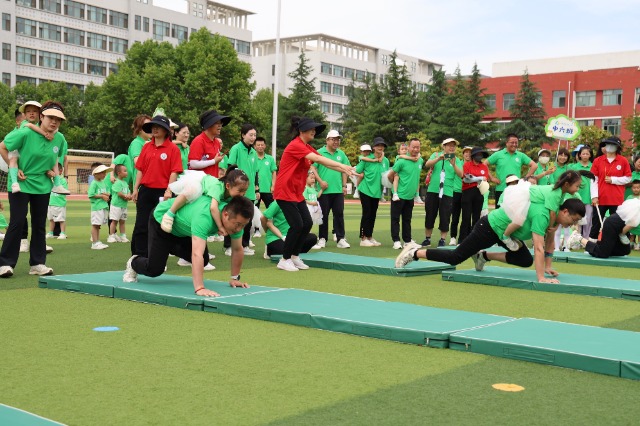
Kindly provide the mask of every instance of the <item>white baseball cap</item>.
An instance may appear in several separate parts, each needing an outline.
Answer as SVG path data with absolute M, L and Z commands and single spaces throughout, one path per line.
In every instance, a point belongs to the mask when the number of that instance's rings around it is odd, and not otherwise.
M 342 137 L 337 130 L 332 130 L 330 131 L 329 131 L 326 137 L 327 139 L 330 138 L 339 138 L 341 139 Z
M 371 151 L 372 149 L 370 145 L 368 144 L 364 144 L 360 146 L 360 151 Z

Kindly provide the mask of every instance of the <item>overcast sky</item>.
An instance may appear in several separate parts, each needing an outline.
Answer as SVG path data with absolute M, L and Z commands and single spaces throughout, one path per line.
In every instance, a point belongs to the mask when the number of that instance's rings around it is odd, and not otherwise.
M 484 75 L 491 75 L 492 63 L 497 62 L 634 50 L 640 49 L 640 0 L 503 0 L 372 0 L 364 1 L 334 0 L 282 0 L 281 37 L 322 33 L 376 47 L 392 50 L 445 65 L 446 73 L 451 73 L 458 65 L 466 75 L 476 62 Z M 219 0 L 218 2 L 256 13 L 249 18 L 249 28 L 253 33 L 253 40 L 276 38 L 277 0 Z M 178 10 L 186 10 L 188 3 L 182 0 L 155 0 L 153 4 Z

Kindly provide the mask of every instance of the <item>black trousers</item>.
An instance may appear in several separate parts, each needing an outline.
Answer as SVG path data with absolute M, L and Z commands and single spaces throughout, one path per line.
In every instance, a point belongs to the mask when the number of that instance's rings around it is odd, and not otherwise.
M 304 245 L 307 235 L 309 234 L 313 224 L 309 211 L 306 205 L 306 201 L 296 202 L 292 201 L 276 200 L 284 215 L 290 227 L 283 247 L 282 254 L 284 259 L 290 259 L 292 255 L 299 255 Z
M 411 241 L 411 222 L 414 203 L 413 199 L 409 200 L 400 199 L 400 200 L 391 202 L 391 237 L 394 242 L 400 241 L 400 221 L 402 218 L 402 241 L 406 243 Z
M 268 208 L 273 201 L 274 201 L 272 193 L 266 193 L 260 192 L 260 199 L 256 205 L 260 208 L 260 203 L 263 202 L 267 208 Z
M 0 266 L 9 266 L 14 269 L 19 257 L 20 248 L 20 244 L 27 220 L 27 213 L 30 208 L 32 233 L 30 242 L 29 261 L 29 265 L 33 266 L 41 264 L 46 264 L 46 233 L 47 213 L 50 194 L 30 194 L 22 192 L 8 194 L 10 209 L 10 219 L 7 231 L 0 252 Z
M 631 251 L 631 245 L 629 244 L 624 245 L 620 242 L 619 237 L 625 225 L 624 221 L 615 213 L 607 218 L 604 222 L 602 230 L 602 240 L 595 243 L 590 241 L 587 244 L 585 250 L 592 256 L 598 258 L 607 258 L 611 256 L 622 256 L 629 255 Z
M 148 226 L 149 220 L 155 208 L 159 203 L 160 197 L 164 196 L 165 189 L 161 188 L 149 188 L 141 185 L 139 188 L 137 206 L 136 218 L 131 240 L 131 254 L 141 256 L 148 257 Z
M 608 205 L 604 206 L 599 204 L 598 206 L 594 206 L 593 210 L 592 219 L 592 227 L 589 236 L 591 238 L 597 239 L 601 228 L 601 225 L 597 209 L 599 210 L 604 222 L 606 223 L 605 216 L 606 212 L 609 212 L 610 215 L 613 215 L 617 210 L 617 206 L 612 206 Z
M 159 224 L 152 215 L 148 220 L 148 241 L 147 241 L 149 256 L 138 256 L 132 262 L 132 268 L 139 274 L 151 277 L 156 277 L 162 275 L 167 264 L 167 260 L 170 254 L 174 255 L 181 259 L 191 262 L 192 258 L 192 237 L 178 237 L 166 232 L 162 230 Z M 203 259 L 205 266 L 209 261 L 209 256 L 206 244 Z
M 504 191 L 495 191 L 494 195 L 495 199 L 495 208 L 497 209 L 501 206 L 498 204 L 498 200 L 500 199 L 500 197 Z
M 274 241 L 266 245 L 268 256 L 284 254 L 285 241 L 279 239 Z M 316 235 L 312 233 L 310 233 L 305 236 L 300 252 L 301 253 L 305 253 L 309 252 L 312 247 L 316 244 L 318 239 Z M 289 237 L 287 235 L 287 240 Z
M 377 211 L 379 206 L 380 198 L 374 198 L 367 195 L 363 193 L 360 193 L 360 198 L 362 213 L 360 224 L 360 237 L 371 238 L 373 233 L 376 217 Z
M 425 199 L 425 229 L 434 229 L 436 217 L 440 217 L 438 229 L 442 232 L 449 232 L 449 226 L 453 204 L 453 198 L 449 196 L 443 195 L 441 199 L 438 193 L 427 192 Z
M 454 250 L 444 249 L 427 249 L 427 259 L 430 260 L 456 265 L 468 259 L 474 254 L 481 250 L 485 249 L 497 244 L 506 249 L 506 247 L 490 225 L 487 216 L 483 216 L 478 222 L 471 232 L 469 236 L 462 241 Z M 528 248 L 523 244 L 518 251 L 513 252 L 507 249 L 506 258 L 506 263 L 522 267 L 530 267 L 533 263 L 533 257 Z
M 462 194 L 462 221 L 460 229 L 460 235 L 459 242 L 463 241 L 471 232 L 472 228 L 478 223 L 484 201 L 484 198 L 477 187 L 473 187 L 463 191 Z
M 333 214 L 333 230 L 335 233 L 338 241 L 344 238 L 345 234 L 344 217 L 344 193 L 336 193 L 334 194 L 322 194 L 318 199 L 323 215 L 323 224 L 319 226 L 319 237 L 328 240 L 328 229 L 329 223 L 328 219 L 330 210 Z
M 462 206 L 462 192 L 455 192 L 454 190 L 453 196 L 451 216 L 450 235 L 453 239 L 458 237 L 458 230 L 461 212 Z

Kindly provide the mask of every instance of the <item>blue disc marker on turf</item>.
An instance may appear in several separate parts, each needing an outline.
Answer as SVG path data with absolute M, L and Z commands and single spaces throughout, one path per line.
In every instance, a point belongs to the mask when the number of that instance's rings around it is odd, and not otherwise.
M 119 327 L 111 326 L 104 326 L 102 327 L 97 327 L 92 330 L 94 331 L 103 332 L 118 331 L 119 329 Z

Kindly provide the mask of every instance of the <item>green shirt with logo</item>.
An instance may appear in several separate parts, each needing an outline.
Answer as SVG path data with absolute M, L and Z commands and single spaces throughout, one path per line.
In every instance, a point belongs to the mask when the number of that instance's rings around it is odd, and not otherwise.
M 537 183 L 539 185 L 550 185 L 552 182 L 552 176 L 551 174 L 547 174 L 539 179 Z M 535 174 L 536 176 L 541 174 L 545 172 L 550 168 L 549 164 L 543 165 L 539 163 L 538 162 L 537 167 Z
M 318 192 L 315 187 L 304 186 L 306 187 L 305 188 L 303 192 L 303 196 L 305 199 L 305 201 L 316 201 L 317 203 L 318 196 Z
M 96 211 L 110 208 L 108 202 L 101 198 L 96 198 L 93 196 L 100 194 L 109 194 L 106 183 L 106 178 L 100 181 L 94 178 L 90 185 L 88 190 L 88 194 L 91 205 L 91 211 Z
M 332 194 L 343 193 L 343 180 L 341 172 L 330 169 L 320 164 L 316 163 L 315 166 L 321 179 L 327 183 L 328 187 L 323 192 L 323 194 Z M 318 153 L 324 157 L 345 165 L 349 165 L 350 163 L 346 154 L 340 149 L 335 150 L 333 154 L 330 153 L 325 146 L 319 149 L 318 148 Z
M 271 189 L 273 182 L 273 174 L 277 169 L 276 160 L 270 155 L 264 153 L 264 157 L 261 159 L 257 157 L 258 169 L 258 177 L 259 193 L 271 193 Z
M 230 149 L 228 164 L 236 164 L 238 168 L 246 173 L 249 179 L 249 185 L 245 197 L 252 201 L 256 201 L 255 183 L 258 167 L 257 154 L 255 150 L 252 146 L 247 147 L 241 140 Z
M 521 151 L 517 151 L 512 154 L 505 148 L 492 154 L 488 159 L 488 163 L 496 166 L 496 174 L 501 183 L 497 185 L 496 190 L 499 191 L 503 191 L 506 186 L 506 177 L 511 174 L 513 174 L 519 178 L 523 177 L 521 171 L 523 166 L 528 166 L 532 160 L 525 154 Z
M 356 167 L 356 172 L 365 174 L 358 187 L 359 192 L 373 198 L 380 198 L 382 194 L 381 177 L 384 167 L 384 158 L 382 162 L 369 162 L 360 160 Z M 375 157 L 372 153 L 368 158 L 375 159 Z
M 50 206 L 61 207 L 66 207 L 67 203 L 67 196 L 64 194 L 53 193 L 53 191 L 50 195 L 50 199 L 49 204 Z M 60 176 L 60 183 L 64 188 L 68 189 L 68 183 L 66 179 L 62 176 Z
M 528 211 L 527 216 L 521 227 L 514 232 L 512 236 L 523 241 L 531 239 L 533 234 L 544 236 L 549 225 L 550 218 L 548 209 L 542 204 L 532 203 Z M 490 226 L 499 237 L 503 236 L 504 232 L 511 221 L 502 208 L 493 210 L 489 213 L 488 218 Z
M 411 200 L 415 197 L 420 181 L 420 175 L 424 161 L 421 157 L 416 162 L 406 159 L 398 158 L 393 167 L 394 172 L 399 176 L 398 185 L 398 195 L 400 199 L 407 200 Z
M 127 200 L 122 199 L 118 194 L 119 193 L 126 195 L 130 194 L 129 186 L 124 180 L 120 179 L 116 179 L 116 181 L 112 184 L 111 189 L 111 205 L 116 207 L 123 208 L 127 208 Z
M 458 177 L 453 166 L 450 161 L 445 159 L 446 160 L 437 161 L 433 167 L 431 179 L 427 188 L 427 192 L 435 193 L 439 193 L 440 189 L 441 173 L 444 165 L 445 176 L 443 190 L 443 195 L 451 197 L 453 196 L 455 181 Z M 456 158 L 455 163 L 462 170 L 464 163 L 463 159 Z M 439 157 L 444 153 L 436 152 L 430 156 L 429 161 Z M 460 179 L 460 192 L 462 183 Z

